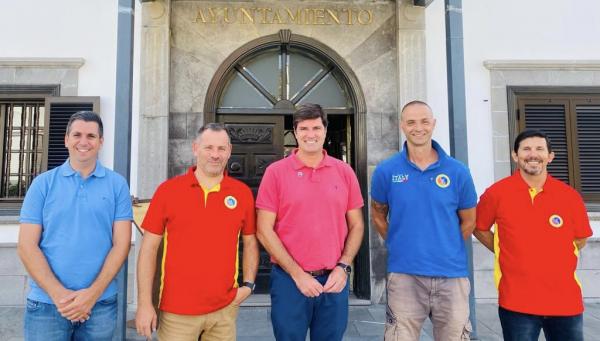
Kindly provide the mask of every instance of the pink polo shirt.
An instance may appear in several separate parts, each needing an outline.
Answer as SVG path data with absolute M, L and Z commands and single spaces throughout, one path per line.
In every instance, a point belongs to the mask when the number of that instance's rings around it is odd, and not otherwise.
M 290 255 L 306 271 L 325 269 L 333 269 L 341 256 L 348 231 L 345 214 L 350 210 L 362 207 L 364 203 L 357 178 L 351 167 L 344 162 L 329 156 L 324 152 L 324 158 L 316 168 L 307 167 L 298 159 L 295 150 L 291 155 L 268 166 L 262 179 L 257 196 L 256 208 L 276 213 L 275 231 Z

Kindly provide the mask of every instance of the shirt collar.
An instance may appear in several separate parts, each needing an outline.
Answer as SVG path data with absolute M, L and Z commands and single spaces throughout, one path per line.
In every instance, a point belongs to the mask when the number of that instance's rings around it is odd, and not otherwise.
M 518 184 L 519 188 L 524 190 L 528 192 L 530 188 L 530 187 L 527 183 L 523 178 L 519 169 L 516 169 L 513 174 L 512 176 L 515 182 Z M 548 172 L 546 180 L 542 187 L 542 191 L 545 192 L 551 191 L 552 185 L 551 185 L 554 180 L 555 180 Z
M 76 170 L 74 170 L 70 164 L 70 160 L 68 158 L 60 167 L 61 174 L 66 177 L 71 176 L 78 173 Z M 99 160 L 96 160 L 96 165 L 94 171 L 89 175 L 91 176 L 100 177 L 104 177 L 106 174 L 106 170 Z
M 443 161 L 449 157 L 440 145 L 434 140 L 432 140 L 432 148 L 437 152 L 438 156 L 438 160 L 429 166 L 426 170 L 427 170 L 439 167 L 439 166 Z M 402 158 L 409 164 L 414 167 L 419 168 L 410 161 L 408 154 L 407 142 L 405 140 L 401 154 Z
M 305 167 L 309 168 L 311 168 L 307 166 L 297 157 L 298 148 L 295 148 L 292 152 L 289 157 L 291 158 L 292 165 L 294 170 L 299 170 Z M 333 165 L 333 161 L 329 158 L 327 153 L 325 149 L 322 150 L 323 156 L 323 158 L 319 164 L 314 168 L 316 169 L 323 168 L 321 167 L 331 166 Z
M 195 166 L 190 166 L 185 176 L 185 181 L 191 186 L 201 187 L 194 173 L 197 167 Z M 230 183 L 230 180 L 228 175 L 226 171 L 225 170 L 223 178 L 220 183 L 220 190 L 226 188 L 227 188 Z

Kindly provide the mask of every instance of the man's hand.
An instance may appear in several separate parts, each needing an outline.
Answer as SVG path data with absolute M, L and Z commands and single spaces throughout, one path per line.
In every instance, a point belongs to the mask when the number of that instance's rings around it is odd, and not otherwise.
M 147 338 L 148 339 L 152 339 L 152 333 L 156 331 L 157 327 L 157 316 L 156 312 L 154 308 L 151 304 L 142 305 L 138 304 L 135 321 L 136 321 L 136 329 L 138 334 Z
M 307 273 L 302 271 L 298 273 L 298 275 L 292 277 L 296 285 L 303 295 L 310 297 L 318 297 L 324 290 L 323 286 L 317 281 L 314 277 Z
M 324 286 L 324 293 L 339 293 L 345 288 L 348 277 L 347 273 L 339 266 L 335 266 L 335 267 L 329 275 L 327 280 Z
M 57 310 L 64 309 L 69 304 L 73 301 L 73 295 L 74 291 L 65 288 L 61 286 L 58 288 L 56 290 L 49 294 L 53 302 L 57 308 Z M 84 322 L 89 319 L 90 315 L 86 313 L 81 319 L 70 320 L 74 322 L 80 321 L 78 322 Z
M 244 286 L 237 288 L 237 292 L 235 297 L 232 303 L 233 304 L 238 306 L 251 295 L 252 292 L 250 288 L 245 286 Z
M 71 292 L 58 301 L 57 309 L 63 317 L 71 321 L 84 321 L 88 319 L 91 314 L 92 309 L 100 295 L 90 288 L 87 288 Z

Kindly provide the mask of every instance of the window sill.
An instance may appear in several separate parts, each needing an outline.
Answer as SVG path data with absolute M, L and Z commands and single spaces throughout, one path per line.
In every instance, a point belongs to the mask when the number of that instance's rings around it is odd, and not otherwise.
M 1 225 L 14 224 L 19 224 L 19 220 L 20 216 L 19 215 L 11 214 L 13 212 L 9 213 L 6 213 L 2 210 L 0 210 L 0 223 Z

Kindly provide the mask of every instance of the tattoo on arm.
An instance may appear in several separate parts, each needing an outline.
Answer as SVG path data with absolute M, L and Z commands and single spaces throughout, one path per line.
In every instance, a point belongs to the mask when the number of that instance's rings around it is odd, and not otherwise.
M 389 210 L 389 206 L 386 204 L 379 203 L 375 201 L 372 201 L 372 208 L 377 211 L 377 212 L 387 216 Z

